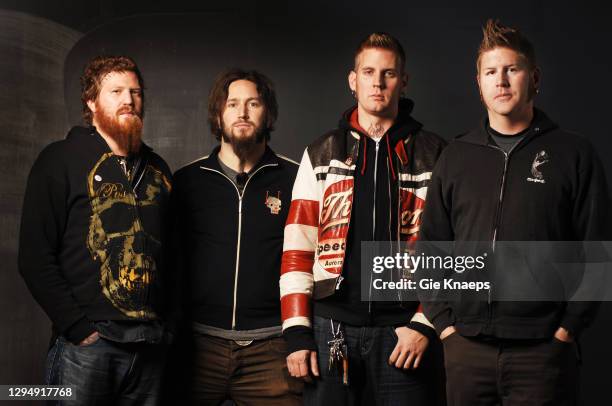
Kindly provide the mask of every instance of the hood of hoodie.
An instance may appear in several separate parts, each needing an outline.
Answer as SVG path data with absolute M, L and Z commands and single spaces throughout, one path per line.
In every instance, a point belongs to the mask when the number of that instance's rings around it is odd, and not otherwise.
M 400 140 L 404 140 L 408 135 L 416 132 L 422 128 L 422 124 L 414 119 L 411 115 L 414 105 L 413 101 L 403 97 L 399 102 L 399 106 L 398 115 L 394 123 L 386 133 L 389 137 L 390 145 L 395 146 Z M 354 131 L 358 133 L 362 136 L 367 136 L 367 131 L 360 126 L 358 122 L 358 110 L 356 104 L 343 113 L 339 123 L 339 128 L 341 129 Z
M 73 126 L 70 130 L 66 137 L 66 139 L 71 141 L 80 140 L 87 137 L 93 138 L 98 146 L 105 152 L 112 152 L 110 148 L 104 139 L 94 126 L 85 127 L 81 126 Z M 147 145 L 141 141 L 141 146 L 138 154 L 142 153 L 152 151 L 152 148 Z
M 400 99 L 398 111 L 398 115 L 393 124 L 382 137 L 387 149 L 387 157 L 390 165 L 392 178 L 396 181 L 397 177 L 392 157 L 392 152 L 399 143 L 404 141 L 409 136 L 419 131 L 422 127 L 421 123 L 412 118 L 411 114 L 414 104 L 412 100 L 408 99 Z M 339 128 L 346 131 L 353 131 L 357 133 L 362 137 L 368 137 L 367 132 L 359 125 L 358 118 L 358 107 L 355 105 L 343 113 L 342 117 L 339 123 Z M 360 168 L 361 174 L 365 173 L 367 162 L 365 158 Z M 366 156 L 366 151 L 368 142 L 359 143 L 363 145 L 363 155 Z

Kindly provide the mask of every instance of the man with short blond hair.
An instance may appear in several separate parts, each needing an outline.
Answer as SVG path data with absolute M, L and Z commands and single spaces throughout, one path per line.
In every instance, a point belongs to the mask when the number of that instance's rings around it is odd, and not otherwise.
M 490 250 L 498 255 L 508 241 L 549 241 L 552 247 L 555 241 L 610 241 L 609 197 L 604 171 L 595 151 L 587 139 L 562 130 L 540 110 L 534 107 L 534 99 L 539 91 L 541 74 L 536 62 L 534 48 L 524 35 L 513 28 L 489 19 L 483 29 L 483 38 L 477 58 L 477 82 L 487 115 L 477 128 L 456 138 L 444 151 L 434 171 L 420 235 L 422 241 L 453 241 L 456 248 L 463 242 L 486 242 Z M 507 286 L 492 283 L 485 300 L 466 299 L 467 294 L 456 301 L 424 302 L 425 313 L 434 325 L 444 344 L 449 406 L 488 405 L 576 405 L 579 378 L 576 340 L 593 319 L 597 306 L 593 301 L 566 301 L 562 298 L 525 301 L 500 295 Z M 551 264 L 541 274 L 532 263 L 503 268 L 507 261 L 496 263 L 495 281 L 511 280 L 520 291 L 528 290 L 534 279 L 556 273 Z M 530 267 L 528 280 L 519 279 L 524 267 Z M 530 263 L 521 252 L 513 251 L 513 256 Z M 565 275 L 558 272 L 556 282 L 562 281 Z M 523 292 L 512 291 L 516 298 Z M 552 287 L 541 283 L 546 290 Z
M 424 405 L 432 404 L 422 364 L 432 360 L 423 357 L 434 330 L 419 310 L 417 302 L 375 302 L 370 295 L 366 301 L 361 301 L 361 241 L 410 241 L 416 238 L 420 224 L 419 216 L 410 215 L 422 208 L 431 171 L 445 143 L 441 138 L 422 129 L 422 125 L 411 117 L 413 101 L 400 97 L 407 84 L 404 50 L 398 40 L 386 33 L 373 33 L 362 41 L 355 52 L 354 65 L 348 76 L 349 87 L 357 103 L 342 115 L 339 127 L 314 141 L 304 153 L 293 190 L 291 206 L 285 230 L 285 239 L 280 281 L 283 330 L 291 353 L 287 359 L 290 375 L 312 381 L 305 385 L 304 400 L 307 405 L 353 405 L 374 403 Z

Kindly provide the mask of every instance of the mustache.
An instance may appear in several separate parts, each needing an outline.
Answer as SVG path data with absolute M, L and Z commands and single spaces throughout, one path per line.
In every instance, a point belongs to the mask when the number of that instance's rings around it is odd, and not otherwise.
M 122 107 L 117 110 L 116 115 L 127 114 L 125 113 L 133 114 L 139 117 L 140 118 L 142 117 L 141 113 L 136 111 L 134 108 L 127 106 L 123 107 Z
M 239 124 L 249 124 L 253 126 L 256 126 L 255 123 L 249 120 L 239 120 L 232 123 L 232 126 Z

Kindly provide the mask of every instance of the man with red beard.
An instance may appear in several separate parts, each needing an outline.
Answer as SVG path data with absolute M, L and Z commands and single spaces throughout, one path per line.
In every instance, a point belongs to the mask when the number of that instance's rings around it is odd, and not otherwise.
M 288 354 L 281 330 L 278 278 L 283 244 L 283 230 L 288 213 L 291 189 L 297 170 L 297 163 L 274 153 L 268 144 L 277 114 L 277 104 L 272 82 L 257 71 L 231 70 L 221 75 L 213 85 L 209 98 L 209 120 L 211 131 L 220 143 L 211 154 L 184 167 L 175 174 L 174 212 L 178 214 L 180 263 L 189 288 L 184 294 L 186 318 L 191 326 L 195 349 L 191 391 L 196 404 L 217 405 L 227 398 L 246 405 L 301 405 L 301 382 L 289 376 L 285 361 Z
M 65 140 L 52 143 L 41 152 L 30 173 L 24 201 L 19 248 L 19 269 L 32 294 L 52 321 L 53 335 L 47 359 L 45 378 L 47 384 L 71 386 L 76 404 L 157 404 L 167 331 L 161 319 L 162 248 L 164 244 L 171 173 L 165 162 L 141 141 L 143 109 L 143 79 L 134 61 L 126 57 L 98 57 L 89 62 L 81 79 L 82 87 L 83 116 L 88 127 L 73 127 Z

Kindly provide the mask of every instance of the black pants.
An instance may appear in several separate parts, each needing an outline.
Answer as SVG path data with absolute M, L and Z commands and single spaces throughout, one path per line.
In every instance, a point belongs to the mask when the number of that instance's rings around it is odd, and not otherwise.
M 82 405 L 87 406 L 104 405 L 160 405 L 160 391 L 162 371 L 165 363 L 166 346 L 143 343 L 117 343 L 101 338 L 91 344 L 81 346 L 72 344 L 60 335 L 47 354 L 45 383 L 49 385 L 59 385 L 70 386 L 74 392 L 75 398 L 69 401 L 48 401 L 48 405 Z
M 348 351 L 349 362 L 348 385 L 343 385 L 341 373 L 335 369 L 329 369 L 329 342 L 332 338 L 330 319 L 315 316 L 313 326 L 315 339 L 318 349 L 317 355 L 320 377 L 304 386 L 304 405 L 309 406 L 329 405 L 334 406 L 380 405 L 391 406 L 395 405 L 428 406 L 438 405 L 441 400 L 436 393 L 436 377 L 432 374 L 435 364 L 440 357 L 435 357 L 435 343 L 431 343 L 418 369 L 405 370 L 389 365 L 388 359 L 398 340 L 393 326 L 375 327 L 363 327 L 344 325 L 343 329 Z
M 492 406 L 496 405 L 511 406 L 527 405 L 540 406 L 548 405 L 561 406 L 577 405 L 579 376 L 576 345 L 572 343 L 565 343 L 555 339 L 535 341 L 502 340 L 488 341 L 463 337 L 456 332 L 442 341 L 444 347 L 447 381 L 447 400 L 449 406 Z

